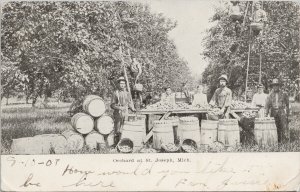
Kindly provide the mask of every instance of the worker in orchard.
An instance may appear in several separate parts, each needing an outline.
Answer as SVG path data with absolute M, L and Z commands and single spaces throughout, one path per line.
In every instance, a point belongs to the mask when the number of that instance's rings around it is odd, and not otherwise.
M 135 111 L 134 105 L 129 92 L 126 89 L 126 80 L 124 77 L 120 77 L 117 81 L 118 81 L 119 87 L 112 95 L 111 108 L 114 109 L 113 115 L 114 117 L 114 129 L 115 137 L 114 139 L 115 145 L 119 142 L 121 133 L 121 128 L 123 127 L 125 119 L 129 118 L 128 117 L 128 109 L 131 109 L 134 113 Z
M 258 35 L 263 28 L 265 23 L 267 22 L 267 14 L 262 8 L 261 4 L 258 1 L 255 5 L 255 11 L 253 15 L 254 16 L 250 18 L 250 22 L 251 20 L 252 22 L 250 25 L 250 26 L 254 33 L 254 35 Z
M 196 93 L 194 95 L 192 103 L 193 106 L 197 106 L 198 105 L 204 107 L 204 106 L 208 106 L 207 97 L 207 95 L 203 93 L 203 87 L 202 85 L 198 85 L 197 88 Z
M 190 92 L 188 91 L 187 82 L 183 82 L 181 88 L 181 98 L 184 98 L 185 101 L 183 102 L 190 104 L 192 104 L 192 96 Z
M 236 35 L 239 36 L 241 31 L 241 25 L 240 25 L 243 21 L 243 16 L 240 9 L 239 2 L 240 1 L 231 1 L 232 5 L 230 8 L 230 17 L 231 19 L 234 23 Z
M 222 119 L 226 118 L 227 119 L 229 118 L 230 106 L 231 106 L 232 98 L 232 91 L 228 88 L 227 87 L 228 80 L 227 75 L 221 75 L 219 78 L 220 87 L 215 91 L 213 96 L 209 104 L 213 107 L 216 107 L 220 109 L 219 116 Z
M 166 89 L 165 87 L 165 94 L 164 92 L 161 96 L 161 101 L 165 103 L 168 103 L 172 105 L 175 105 L 175 95 L 172 91 L 171 87 L 169 85 Z
M 256 9 L 253 15 L 252 21 L 258 23 L 262 23 L 267 21 L 267 14 L 262 8 L 261 3 L 257 2 L 255 5 L 255 9 Z
M 274 117 L 277 129 L 278 139 L 279 142 L 287 142 L 289 138 L 288 124 L 289 106 L 289 98 L 287 94 L 281 90 L 280 91 L 281 85 L 278 79 L 273 79 L 271 86 L 272 86 L 272 90 L 267 99 L 265 108 L 267 117 L 270 114 L 271 117 Z
M 263 117 L 265 114 L 265 109 L 264 111 L 266 101 L 268 96 L 268 95 L 264 93 L 264 88 L 263 84 L 258 84 L 257 88 L 258 92 L 255 94 L 254 95 L 252 101 L 252 106 L 255 107 L 259 108 L 259 112 L 258 115 L 259 117 Z

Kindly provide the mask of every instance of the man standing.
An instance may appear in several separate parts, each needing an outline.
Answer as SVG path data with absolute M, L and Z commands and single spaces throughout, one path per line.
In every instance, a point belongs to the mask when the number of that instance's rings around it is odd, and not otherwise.
M 121 77 L 117 80 L 120 88 L 114 92 L 112 97 L 111 108 L 114 109 L 113 115 L 114 117 L 114 130 L 115 136 L 114 141 L 116 145 L 119 141 L 121 133 L 121 129 L 124 124 L 125 119 L 128 117 L 128 108 L 130 108 L 134 113 L 135 111 L 135 110 L 131 97 L 129 93 L 126 89 L 126 81 L 124 77 Z
M 175 105 L 175 95 L 172 91 L 170 86 L 169 85 L 166 89 L 165 87 L 165 94 L 164 92 L 161 96 L 161 101 L 167 103 L 171 105 Z
M 265 114 L 264 109 L 265 105 L 268 95 L 263 92 L 264 91 L 264 87 L 263 84 L 259 84 L 257 87 L 258 91 L 256 94 L 254 94 L 252 101 L 252 106 L 254 107 L 258 107 L 259 109 L 259 117 L 263 117 Z
M 228 119 L 229 117 L 230 108 L 232 100 L 232 91 L 228 88 L 226 86 L 228 82 L 228 80 L 227 75 L 221 75 L 219 78 L 220 88 L 217 89 L 214 94 L 209 104 L 214 107 L 216 107 L 220 109 L 220 113 L 219 114 L 220 118 L 224 118 Z
M 191 94 L 188 90 L 187 86 L 187 82 L 183 82 L 182 84 L 181 91 L 181 98 L 184 98 L 184 102 L 190 104 L 192 104 L 192 98 Z
M 265 109 L 266 107 L 266 116 L 268 116 L 269 112 L 271 117 L 274 117 L 277 129 L 278 137 L 278 141 L 281 142 L 285 142 L 287 141 L 289 137 L 288 128 L 288 124 L 289 104 L 289 99 L 287 94 L 280 90 L 280 84 L 278 79 L 273 79 L 271 86 L 272 86 L 272 90 L 267 99 Z

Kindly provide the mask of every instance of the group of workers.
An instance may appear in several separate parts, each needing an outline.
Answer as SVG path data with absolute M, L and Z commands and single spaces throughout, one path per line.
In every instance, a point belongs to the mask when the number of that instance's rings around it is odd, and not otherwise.
M 258 92 L 253 96 L 252 105 L 259 108 L 259 113 L 266 117 L 269 116 L 274 117 L 277 129 L 279 142 L 286 142 L 288 139 L 288 126 L 289 104 L 289 99 L 287 94 L 280 89 L 281 85 L 278 79 L 273 79 L 271 86 L 272 90 L 268 95 L 264 93 L 264 87 L 261 83 L 257 86 Z M 207 101 L 207 96 L 203 93 L 203 89 L 202 85 L 197 86 L 197 90 L 193 96 L 186 88 L 186 84 L 183 84 L 181 93 L 186 100 L 186 102 L 192 105 L 209 106 L 220 109 L 219 118 L 229 118 L 230 108 L 232 101 L 232 91 L 227 87 L 228 81 L 227 75 L 221 75 L 219 78 L 219 88 L 216 89 L 209 103 Z M 111 107 L 114 111 L 113 115 L 115 122 L 115 143 L 118 143 L 121 135 L 121 128 L 128 114 L 128 109 L 134 112 L 136 112 L 130 93 L 126 90 L 126 80 L 123 76 L 117 80 L 119 87 L 113 94 L 111 103 Z M 175 104 L 175 94 L 172 92 L 171 87 L 167 87 L 161 97 L 161 101 Z

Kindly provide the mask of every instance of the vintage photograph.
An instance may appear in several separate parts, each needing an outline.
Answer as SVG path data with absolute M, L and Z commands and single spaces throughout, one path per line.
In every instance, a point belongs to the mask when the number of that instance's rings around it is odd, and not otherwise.
M 299 54 L 300 26 L 300 3 L 295 1 L 249 1 L 151 0 L 142 1 L 12 1 L 1 3 L 1 153 L 7 155 L 76 154 L 104 154 L 169 153 L 267 152 L 300 152 L 300 58 Z

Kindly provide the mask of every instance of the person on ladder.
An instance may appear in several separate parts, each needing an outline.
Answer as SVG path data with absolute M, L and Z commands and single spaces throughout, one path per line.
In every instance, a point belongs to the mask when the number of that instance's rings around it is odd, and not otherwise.
M 111 107 L 114 111 L 113 113 L 114 121 L 114 132 L 115 136 L 114 139 L 114 143 L 116 146 L 120 139 L 121 134 L 121 130 L 124 124 L 124 121 L 127 119 L 128 115 L 128 108 L 132 110 L 134 112 L 136 111 L 134 107 L 133 102 L 129 93 L 126 89 L 126 80 L 124 77 L 120 77 L 117 81 L 119 85 L 118 89 L 114 92 L 112 96 Z
M 253 32 L 254 36 L 255 36 L 259 35 L 262 30 L 263 30 L 265 22 L 267 22 L 267 16 L 266 12 L 262 9 L 261 4 L 262 3 L 257 2 L 255 5 L 255 9 L 256 9 L 254 13 L 252 18 L 249 20 L 253 22 L 250 25 L 250 26 Z
M 230 17 L 233 22 L 234 22 L 235 26 L 234 25 L 235 29 L 236 35 L 239 36 L 241 31 L 241 24 L 243 21 L 243 16 L 240 9 L 239 2 L 240 1 L 231 1 L 232 5 L 230 8 L 230 13 L 231 13 Z
M 270 114 L 271 117 L 274 117 L 277 129 L 278 137 L 278 142 L 281 143 L 287 142 L 289 138 L 288 124 L 289 106 L 289 98 L 287 94 L 281 90 L 280 89 L 281 84 L 280 84 L 278 79 L 273 79 L 272 84 L 271 83 L 272 90 L 267 99 L 265 108 L 267 117 Z
M 231 107 L 232 97 L 232 91 L 228 88 L 225 86 L 228 84 L 228 80 L 227 75 L 221 75 L 219 78 L 220 88 L 217 89 L 214 94 L 212 98 L 209 103 L 212 107 L 216 107 L 220 109 L 219 119 L 229 119 L 230 105 Z

